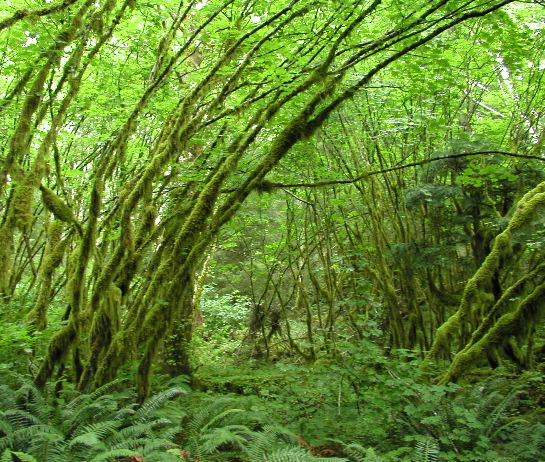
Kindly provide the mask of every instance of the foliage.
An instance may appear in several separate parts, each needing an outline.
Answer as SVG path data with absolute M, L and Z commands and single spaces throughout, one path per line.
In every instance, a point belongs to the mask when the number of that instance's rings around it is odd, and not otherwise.
M 372 461 L 517 459 L 531 462 L 544 450 L 543 387 L 539 372 L 523 385 L 515 377 L 527 370 L 539 371 L 545 356 L 545 247 L 543 239 L 545 115 L 543 5 L 511 0 L 426 1 L 206 0 L 149 2 L 130 0 L 11 0 L 0 5 L 0 328 L 1 388 L 0 453 L 3 460 L 204 460 L 261 461 L 350 459 Z M 211 396 L 178 397 L 187 386 L 167 386 L 183 380 Z M 469 386 L 473 371 L 493 379 Z M 114 379 L 130 371 L 131 390 Z M 8 370 L 29 374 L 29 381 L 7 374 Z M 510 380 L 496 379 L 507 370 Z
M 240 247 L 252 238 L 245 269 L 220 279 L 242 284 L 227 323 L 224 286 L 210 298 L 209 326 L 220 331 L 243 320 L 247 296 L 252 300 L 250 323 L 255 320 L 249 343 L 253 355 L 271 359 L 279 349 L 307 361 L 316 360 L 322 347 L 331 355 L 337 331 L 362 331 L 354 321 L 367 308 L 354 303 L 358 280 L 368 280 L 390 326 L 393 347 L 426 349 L 433 340 L 433 332 L 449 313 L 435 313 L 439 304 L 421 309 L 411 287 L 429 300 L 459 284 L 459 274 L 448 274 L 453 252 L 439 265 L 428 264 L 442 253 L 448 217 L 435 227 L 438 210 L 424 217 L 406 214 L 402 190 L 417 186 L 410 174 L 378 179 L 366 172 L 406 162 L 430 162 L 435 152 L 454 152 L 459 138 L 474 151 L 488 145 L 498 153 L 513 154 L 518 148 L 533 159 L 540 148 L 540 85 L 537 73 L 541 60 L 537 5 L 509 8 L 513 0 L 454 2 L 435 1 L 425 7 L 395 0 L 323 2 L 308 0 L 165 2 L 111 1 L 46 3 L 33 9 L 15 0 L 0 7 L 0 32 L 5 51 L 0 60 L 0 117 L 2 162 L 0 173 L 0 296 L 4 301 L 21 292 L 35 301 L 25 312 L 29 333 L 42 332 L 48 322 L 55 327 L 42 358 L 40 353 L 35 381 L 39 389 L 65 371 L 78 379 L 80 389 L 102 387 L 137 357 L 136 380 L 140 402 L 148 396 L 154 367 L 164 359 L 171 371 L 191 371 L 191 354 L 162 347 L 165 340 L 189 349 L 198 317 L 198 280 L 232 222 L 256 193 L 261 193 L 262 210 L 245 215 L 247 227 L 228 243 Z M 502 183 L 515 184 L 516 168 L 504 173 L 504 159 L 461 169 L 449 184 L 468 192 L 483 189 L 496 203 Z M 425 236 L 422 248 L 430 250 L 410 281 L 408 260 L 396 273 L 384 258 L 395 245 L 414 244 L 418 235 Z M 452 194 L 447 202 L 464 216 L 458 227 L 471 236 L 468 206 Z M 364 269 L 349 258 L 358 253 L 369 263 Z M 473 213 L 474 221 L 487 221 L 490 210 Z M 400 313 L 405 303 L 411 313 L 406 323 Z M 275 195 L 274 207 L 267 207 L 267 194 Z M 402 300 L 396 301 L 397 286 L 403 286 Z M 263 226 L 276 226 L 267 237 Z M 470 196 L 472 205 L 484 202 Z M 274 219 L 263 216 L 273 209 Z M 476 142 L 489 134 L 484 145 Z
M 132 397 L 125 392 L 115 392 L 120 384 L 113 382 L 90 394 L 77 394 L 71 397 L 66 392 L 66 397 L 56 398 L 45 395 L 31 383 L 19 377 L 6 374 L 3 378 L 0 450 L 5 454 L 13 453 L 24 460 L 56 461 L 79 460 L 108 461 L 121 456 L 129 457 L 138 455 L 156 460 L 180 460 L 168 453 L 167 449 L 176 445 L 171 441 L 179 431 L 179 422 L 183 413 L 179 409 L 174 416 L 168 411 L 174 399 L 188 390 L 181 388 L 172 388 L 153 396 L 140 407 L 131 403 Z
M 0 316 L 2 319 L 2 334 L 0 337 L 0 355 L 3 364 L 10 364 L 21 370 L 27 369 L 33 359 L 34 353 L 38 346 L 46 340 L 40 334 L 30 335 L 26 328 L 25 319 L 25 314 L 34 302 L 26 297 L 14 297 L 0 304 Z
M 362 341 L 356 349 L 348 342 L 341 351 L 345 354 L 335 362 L 307 368 L 283 364 L 258 372 L 251 386 L 242 386 L 250 380 L 244 375 L 237 376 L 233 367 L 230 374 L 221 375 L 210 371 L 210 375 L 200 375 L 204 382 L 222 393 L 227 391 L 246 394 L 252 408 L 274 416 L 316 448 L 341 448 L 342 454 L 355 460 L 449 460 L 453 461 L 490 460 L 520 456 L 521 460 L 536 461 L 542 444 L 542 422 L 540 418 L 519 415 L 528 381 L 522 378 L 519 385 L 498 377 L 467 386 L 430 384 L 428 376 L 419 370 L 417 361 L 407 361 L 408 352 L 398 357 L 386 357 L 370 348 L 371 344 Z M 231 386 L 223 388 L 214 385 L 214 376 L 219 384 L 229 380 Z M 370 447 L 379 455 L 371 456 Z M 529 401 L 535 403 L 536 396 Z
M 228 295 L 214 297 L 212 288 L 205 288 L 199 306 L 202 313 L 204 322 L 203 331 L 203 336 L 208 337 L 215 333 L 220 336 L 225 336 L 231 331 L 240 331 L 247 325 L 249 313 L 249 298 L 236 293 L 232 293 Z
M 209 398 L 198 402 L 198 406 L 190 415 L 185 426 L 184 438 L 182 444 L 192 460 L 246 460 L 250 462 L 266 460 L 313 462 L 341 462 L 345 460 L 340 458 L 325 458 L 312 455 L 307 448 L 297 444 L 300 440 L 296 435 L 279 425 L 272 419 L 266 415 L 253 409 L 252 401 L 236 398 L 222 397 L 218 398 Z
M 252 410 L 241 399 L 225 398 L 213 398 L 189 406 L 194 410 L 188 414 L 181 410 L 183 402 L 176 398 L 187 392 L 185 388 L 170 388 L 153 395 L 142 406 L 132 405 L 130 393 L 116 391 L 121 384 L 116 382 L 107 385 L 90 394 L 80 394 L 68 400 L 61 398 L 50 399 L 23 378 L 8 374 L 2 387 L 2 412 L 0 422 L 0 451 L 6 459 L 12 454 L 23 460 L 57 461 L 76 460 L 108 461 L 123 457 L 141 457 L 145 460 L 161 461 L 176 460 L 245 460 L 255 462 L 264 460 L 313 462 L 344 462 L 342 458 L 316 457 L 298 443 L 299 438 L 264 414 Z

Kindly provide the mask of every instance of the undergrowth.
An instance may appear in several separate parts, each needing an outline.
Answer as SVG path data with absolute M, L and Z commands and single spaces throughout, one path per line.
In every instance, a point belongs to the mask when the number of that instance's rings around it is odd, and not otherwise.
M 409 360 L 410 352 L 387 356 L 378 353 L 369 345 L 346 345 L 336 360 L 308 367 L 279 363 L 262 368 L 205 368 L 198 373 L 202 388 L 208 395 L 219 396 L 229 392 L 245 396 L 253 408 L 265 414 L 272 415 L 291 431 L 309 444 L 315 453 L 336 455 L 353 461 L 368 460 L 403 461 L 507 461 L 530 462 L 541 461 L 545 448 L 544 416 L 537 398 L 545 388 L 544 378 L 540 373 L 527 374 L 517 380 L 507 379 L 499 374 L 474 385 L 434 385 L 432 378 L 417 367 L 418 362 Z
M 310 367 L 279 363 L 262 368 L 257 367 L 203 368 L 196 379 L 201 391 L 189 389 L 186 377 L 156 382 L 155 393 L 140 407 L 132 391 L 121 381 L 110 383 L 92 393 L 78 393 L 68 387 L 59 397 L 49 389 L 41 392 L 26 378 L 3 369 L 0 374 L 0 462 L 130 461 L 243 462 L 464 462 L 538 462 L 545 451 L 545 428 L 541 397 L 545 395 L 545 377 L 537 372 L 512 380 L 499 375 L 472 385 L 436 385 L 406 357 L 383 356 L 364 348 L 354 349 L 350 347 L 335 360 Z

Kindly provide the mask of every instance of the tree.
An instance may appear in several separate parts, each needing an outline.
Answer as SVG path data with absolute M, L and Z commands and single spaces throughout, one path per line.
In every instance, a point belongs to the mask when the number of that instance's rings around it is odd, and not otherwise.
M 137 380 L 140 400 L 148 396 L 150 372 L 163 340 L 177 322 L 190 326 L 193 313 L 188 306 L 195 274 L 220 230 L 237 212 L 253 191 L 267 187 L 266 179 L 298 142 L 310 138 L 341 105 L 367 90 L 377 75 L 400 60 L 426 64 L 412 53 L 461 24 L 494 14 L 514 0 L 464 2 L 440 0 L 419 5 L 395 1 L 334 1 L 299 0 L 266 2 L 200 1 L 152 3 L 78 0 L 61 2 L 29 10 L 6 5 L 0 27 L 8 53 L 2 61 L 4 98 L 1 103 L 4 153 L 1 174 L 3 204 L 0 234 L 0 294 L 6 299 L 37 287 L 39 295 L 29 315 L 29 328 L 43 330 L 49 302 L 63 286 L 66 300 L 65 324 L 52 338 L 35 380 L 40 388 L 56 374 L 68 374 L 82 389 L 95 388 L 112 379 L 129 360 L 138 359 Z

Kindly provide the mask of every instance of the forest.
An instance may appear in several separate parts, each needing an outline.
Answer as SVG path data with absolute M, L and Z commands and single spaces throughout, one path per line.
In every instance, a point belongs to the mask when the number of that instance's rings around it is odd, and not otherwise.
M 439 461 L 540 462 L 545 457 L 545 4 L 540 0 L 276 0 L 5 0 L 0 6 L 0 462 L 176 462 L 428 462 Z

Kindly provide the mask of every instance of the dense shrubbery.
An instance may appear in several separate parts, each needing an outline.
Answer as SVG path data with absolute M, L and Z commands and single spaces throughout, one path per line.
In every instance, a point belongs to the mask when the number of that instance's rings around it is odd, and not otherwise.
M 242 394 L 254 409 L 273 416 L 318 452 L 362 460 L 414 461 L 429 460 L 456 461 L 538 461 L 545 447 L 545 429 L 538 401 L 545 390 L 545 378 L 539 373 L 525 375 L 515 380 L 499 375 L 471 385 L 438 385 L 431 383 L 430 377 L 420 370 L 416 362 L 408 359 L 409 353 L 387 357 L 379 353 L 369 341 L 364 340 L 358 345 L 344 344 L 337 362 L 323 363 L 311 367 L 282 363 L 267 367 L 232 367 L 210 366 L 201 370 L 198 375 L 206 396 L 220 396 L 230 393 Z M 437 458 L 422 459 L 417 455 L 425 452 L 430 458 L 435 453 Z M 197 400 L 202 394 L 196 393 L 193 398 Z M 368 455 L 371 447 L 376 456 Z
M 1 376 L 0 453 L 3 461 L 106 461 L 115 460 L 155 462 L 163 460 L 255 462 L 262 461 L 407 461 L 538 461 L 545 448 L 545 427 L 537 400 L 545 393 L 545 378 L 539 374 L 528 375 L 516 381 L 493 377 L 474 385 L 434 385 L 407 357 L 383 356 L 366 339 L 355 345 L 341 345 L 339 359 L 329 364 L 323 362 L 312 367 L 283 363 L 265 367 L 257 365 L 221 367 L 208 365 L 199 371 L 197 379 L 201 391 L 190 391 L 184 380 L 166 381 L 143 406 L 134 405 L 136 398 L 123 382 L 114 382 L 90 394 L 80 394 L 68 388 L 63 392 L 40 391 L 28 380 L 3 368 Z
M 212 398 L 194 407 L 178 398 L 188 391 L 186 386 L 168 388 L 154 395 L 141 406 L 134 404 L 135 397 L 116 381 L 90 394 L 64 393 L 59 397 L 50 397 L 36 389 L 32 383 L 14 374 L 5 374 L 1 387 L 0 452 L 2 461 L 32 462 L 101 461 L 205 461 L 227 460 L 236 461 L 282 461 L 322 462 L 347 460 L 313 456 L 307 447 L 299 443 L 297 436 L 265 415 L 253 410 L 240 399 L 224 398 Z
M 413 359 L 414 352 L 401 350 L 386 356 L 373 337 L 378 328 L 368 330 L 367 337 L 336 342 L 337 353 L 333 359 L 322 358 L 310 367 L 286 361 L 267 365 L 234 355 L 226 362 L 226 351 L 233 353 L 244 337 L 244 326 L 248 312 L 246 298 L 219 297 L 205 300 L 201 308 L 207 319 L 198 338 L 199 357 L 203 362 L 194 379 L 195 390 L 191 391 L 183 377 L 174 382 L 158 375 L 155 379 L 155 394 L 142 406 L 135 405 L 135 395 L 125 383 L 115 381 L 91 394 L 76 393 L 67 383 L 64 391 L 38 391 L 30 379 L 9 370 L 24 372 L 32 365 L 21 351 L 35 347 L 40 338 L 27 336 L 19 320 L 13 318 L 14 334 L 2 343 L 2 352 L 11 353 L 1 372 L 0 453 L 3 461 L 99 461 L 117 460 L 154 462 L 164 460 L 253 462 L 258 461 L 415 461 L 428 460 L 457 461 L 538 461 L 545 448 L 545 428 L 541 407 L 545 393 L 545 377 L 537 372 L 508 380 L 499 375 L 472 385 L 436 385 Z

